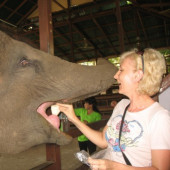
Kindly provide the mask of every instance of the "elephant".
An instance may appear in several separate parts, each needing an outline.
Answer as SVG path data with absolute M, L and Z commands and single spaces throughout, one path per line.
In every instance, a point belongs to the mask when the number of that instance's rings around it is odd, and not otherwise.
M 0 114 L 0 153 L 15 154 L 26 150 L 34 146 L 46 143 L 55 143 L 59 145 L 67 145 L 72 139 L 72 137 L 65 133 L 59 130 L 60 120 L 58 116 L 54 115 L 47 115 L 46 112 L 55 102 L 63 102 L 72 103 L 88 97 L 96 95 L 110 87 L 115 82 L 114 75 L 117 70 L 116 66 L 115 66 L 104 59 L 98 59 L 98 66 L 85 66 L 64 60 L 56 56 L 49 54 L 31 46 L 26 43 L 17 40 L 0 30 L 0 95 L 1 99 L 0 106 L 1 113 Z

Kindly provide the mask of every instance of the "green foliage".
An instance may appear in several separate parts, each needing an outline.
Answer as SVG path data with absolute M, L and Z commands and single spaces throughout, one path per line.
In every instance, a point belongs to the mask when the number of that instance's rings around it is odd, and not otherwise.
M 167 73 L 170 73 L 170 49 L 163 49 L 165 50 L 160 50 L 160 52 L 164 55 L 167 67 Z
M 115 58 L 111 58 L 107 59 L 110 60 L 108 61 L 115 65 L 119 68 L 120 64 L 119 65 L 120 61 L 120 57 L 113 57 Z
M 96 65 L 96 61 L 86 61 L 78 64 L 82 65 L 91 66 L 95 66 Z
M 116 66 L 119 67 L 120 66 L 119 61 L 120 63 L 120 57 L 116 57 L 112 58 L 110 58 L 107 60 Z M 96 65 L 96 61 L 87 61 L 83 62 L 79 63 L 79 64 L 89 66 L 95 66 Z
M 130 1 L 126 1 L 128 5 L 132 4 L 132 2 Z

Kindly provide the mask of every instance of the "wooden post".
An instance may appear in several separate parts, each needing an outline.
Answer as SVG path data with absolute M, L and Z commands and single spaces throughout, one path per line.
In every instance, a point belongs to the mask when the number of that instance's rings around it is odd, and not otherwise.
M 124 34 L 122 22 L 121 12 L 120 5 L 120 0 L 117 0 L 115 1 L 116 5 L 116 13 L 118 28 L 119 40 L 120 46 L 120 50 L 121 54 L 125 49 L 124 44 Z
M 51 6 L 51 0 L 38 0 L 39 19 L 39 29 L 40 45 L 40 49 L 53 55 L 54 54 L 54 50 L 53 35 L 52 21 Z
M 53 55 L 54 53 L 53 33 L 52 24 L 51 4 L 51 0 L 38 0 L 39 19 L 39 29 L 40 45 L 40 49 Z M 54 144 L 46 144 L 46 155 L 47 161 L 51 161 L 52 163 L 51 165 L 44 169 L 49 170 L 61 170 L 61 163 L 60 152 L 60 148 L 58 145 Z
M 55 162 L 53 163 L 46 168 L 44 169 L 47 170 L 61 170 L 61 160 L 60 153 L 60 149 L 59 145 L 53 144 L 46 144 L 46 153 L 47 161 Z

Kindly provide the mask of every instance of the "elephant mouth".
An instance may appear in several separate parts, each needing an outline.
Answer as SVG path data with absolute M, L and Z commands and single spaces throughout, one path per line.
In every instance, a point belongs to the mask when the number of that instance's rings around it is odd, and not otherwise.
M 43 103 L 38 107 L 37 112 L 49 122 L 52 126 L 58 130 L 59 130 L 60 124 L 60 120 L 58 116 L 56 115 L 51 114 L 51 105 L 55 104 L 55 102 L 47 102 Z

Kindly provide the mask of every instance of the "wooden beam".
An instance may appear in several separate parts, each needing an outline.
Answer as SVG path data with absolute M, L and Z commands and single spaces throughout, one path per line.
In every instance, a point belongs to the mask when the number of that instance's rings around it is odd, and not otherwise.
M 60 7 L 67 13 L 67 9 L 56 0 L 53 0 L 54 2 L 55 3 Z
M 15 10 L 5 19 L 8 20 L 10 18 L 12 18 L 10 17 L 14 15 L 12 14 L 15 14 L 18 10 L 19 9 L 25 4 L 27 0 L 25 0 L 21 2 L 19 6 L 18 5 L 16 9 L 15 7 Z
M 125 43 L 126 47 L 129 48 L 133 48 L 131 46 L 135 44 L 135 42 L 131 42 L 129 43 Z M 157 39 L 158 38 L 150 39 L 149 40 L 150 42 L 155 41 L 163 40 L 165 38 L 164 37 Z M 161 49 L 170 49 L 170 46 L 166 46 L 168 47 L 160 47 L 155 49 L 159 49 L 157 50 Z M 105 50 L 108 49 L 108 50 L 112 48 L 113 47 L 104 47 L 106 48 L 101 48 L 101 50 Z M 82 53 L 86 53 L 90 51 L 95 51 L 93 50 L 90 50 L 86 51 L 82 52 Z M 80 54 L 79 52 L 76 52 L 75 55 Z M 69 54 L 65 55 L 68 57 L 71 55 Z M 115 47 L 119 47 L 117 44 Z M 105 56 L 103 57 L 107 57 L 109 56 Z M 170 36 L 168 37 L 169 39 L 170 37 Z M 59 56 L 62 57 L 62 56 L 63 55 Z M 143 42 L 142 40 L 141 42 Z
M 74 62 L 74 48 L 73 33 L 73 27 L 71 17 L 71 9 L 70 11 L 71 1 L 69 0 L 67 1 L 68 5 L 68 9 L 67 9 L 58 2 L 56 0 L 52 0 L 59 6 L 68 14 L 69 18 L 69 20 L 65 23 L 68 23 L 69 27 L 70 32 L 69 30 L 69 32 L 71 41 L 70 41 L 66 38 L 64 37 L 66 36 L 61 35 L 61 33 L 55 29 L 54 31 L 58 33 L 62 39 L 63 38 L 66 42 L 67 40 L 67 44 L 70 45 L 71 45 L 71 57 L 70 61 Z M 81 52 L 79 49 L 78 51 L 81 53 Z M 69 61 L 69 58 L 68 59 Z
M 145 43 L 149 46 L 150 46 L 150 43 L 149 43 L 147 34 L 145 30 L 144 23 L 143 25 L 142 19 L 138 10 L 137 9 L 137 14 L 140 22 L 141 24 L 142 29 L 144 34 L 145 39 Z
M 37 3 L 30 9 L 32 10 L 30 10 L 24 15 L 22 17 L 16 24 L 16 25 L 20 25 L 23 21 L 25 19 L 37 8 Z M 32 2 L 32 1 L 31 0 L 31 2 Z
M 39 29 L 40 45 L 40 49 L 44 51 L 49 53 L 50 54 L 54 54 L 54 48 L 53 37 L 52 22 L 51 5 L 51 0 L 38 0 L 39 19 Z
M 143 6 L 136 2 L 136 0 L 129 0 L 133 3 L 132 4 L 134 7 L 139 9 L 139 10 L 154 16 L 157 17 L 158 17 L 165 20 L 169 21 L 170 20 L 170 16 L 169 16 L 162 14 L 156 10 L 152 8 L 150 8 Z
M 40 49 L 50 54 L 54 54 L 54 47 L 53 38 L 52 23 L 51 4 L 51 0 L 38 0 L 39 19 L 39 23 L 40 43 Z M 47 161 L 52 161 L 53 163 L 46 168 L 44 169 L 49 170 L 61 170 L 61 163 L 60 152 L 60 148 L 58 145 L 54 144 L 46 144 L 46 157 Z
M 73 62 L 74 62 L 74 52 L 73 37 L 73 29 L 71 15 L 71 0 L 67 0 L 68 8 L 67 7 L 68 14 L 68 18 L 69 30 L 70 34 L 71 48 L 71 56 L 70 61 Z
M 162 25 L 157 25 L 155 26 L 147 27 L 148 30 L 151 29 L 163 27 Z M 98 36 L 91 38 L 91 40 L 96 39 L 103 39 L 104 37 L 105 36 L 102 35 Z M 130 34 L 136 32 L 137 30 L 136 31 L 137 27 L 136 29 L 128 31 L 126 31 L 126 34 Z M 54 36 L 57 37 L 63 38 L 63 36 L 68 36 L 66 35 L 70 33 L 65 33 L 63 34 L 59 34 L 59 36 Z M 86 29 L 86 31 L 90 31 L 96 29 L 96 27 L 92 26 L 94 27 L 90 27 Z M 65 43 L 62 44 L 59 44 L 58 47 L 65 46 L 69 45 Z M 107 24 L 103 25 L 105 27 L 114 25 L 112 22 L 111 24 Z M 108 36 L 113 36 L 113 37 L 118 35 L 116 34 L 118 33 L 113 33 Z M 79 43 L 83 41 L 84 40 L 79 40 L 81 41 L 76 41 L 76 43 Z M 141 26 L 138 30 L 138 31 L 142 31 L 142 30 Z M 126 20 L 128 21 L 124 23 L 127 23 L 132 21 L 130 20 Z M 79 32 L 77 31 L 77 30 L 73 32 L 75 33 Z M 167 34 L 166 38 L 169 38 Z M 167 28 L 169 25 L 170 24 L 167 24 Z M 23 36 L 25 34 L 24 32 Z M 164 38 L 166 37 L 161 37 Z
M 140 10 L 145 11 L 145 12 L 150 14 L 151 12 L 148 11 L 151 9 L 147 7 L 155 7 L 166 6 L 170 6 L 170 2 L 166 2 L 168 3 L 159 3 L 141 4 L 140 6 L 134 5 L 134 7 L 140 7 Z M 93 13 L 94 17 L 99 17 L 113 14 L 113 10 L 114 9 L 105 11 L 95 14 L 94 15 Z M 73 19 L 73 23 L 81 22 L 85 20 L 89 20 L 90 19 L 90 15 L 86 15 L 84 16 L 83 16 Z M 129 6 L 121 6 L 121 11 L 123 12 L 127 12 L 127 11 L 132 9 L 133 6 L 131 5 L 127 5 Z M 94 5 L 99 8 L 106 4 L 114 3 L 113 2 L 113 0 L 108 0 L 110 1 L 104 1 L 99 4 Z M 58 21 L 56 27 L 66 26 L 64 25 L 68 24 L 64 21 L 60 21 L 59 23 Z M 61 4 L 56 1 L 58 0 L 54 0 L 55 3 L 57 4 L 67 13 L 66 7 L 65 9 Z M 94 8 L 94 6 L 88 6 L 84 8 L 84 10 L 88 10 L 89 9 Z M 54 18 L 56 14 L 58 17 L 64 15 L 61 13 L 62 14 L 58 13 L 55 13 L 54 16 Z M 166 18 L 169 22 L 169 20 L 166 16 L 165 18 L 161 15 L 159 13 L 159 17 L 162 16 L 160 17 L 166 20 Z M 26 24 L 24 26 L 28 25 L 30 24 Z M 80 10 L 79 8 L 76 10 Z M 131 1 L 134 2 L 134 1 L 135 0 Z M 3 4 L 5 2 L 4 0 Z M 147 9 L 149 10 L 144 10 Z M 55 27 L 55 22 L 54 25 Z
M 170 42 L 168 38 L 168 31 L 169 33 L 168 27 L 166 21 L 164 21 L 164 27 L 166 38 L 166 45 L 168 46 Z
M 108 120 L 109 119 L 105 119 L 92 123 L 88 124 L 88 126 L 96 130 L 99 130 L 100 128 L 105 126 Z M 68 134 L 74 138 L 82 134 L 83 133 L 79 130 L 77 129 L 79 128 L 74 127 L 76 128 L 73 128 L 66 133 Z
M 93 46 L 96 51 L 96 53 L 97 53 L 101 56 L 99 57 L 104 57 L 102 53 L 100 51 L 90 39 L 89 41 L 89 38 L 86 34 L 85 36 L 85 32 L 84 34 L 75 24 L 73 24 L 73 28 L 77 31 L 78 31 L 78 32 L 82 37 L 86 38 L 87 42 L 92 46 Z
M 4 6 L 4 4 L 9 0 L 5 0 L 1 3 L 0 8 L 3 6 Z
M 116 14 L 117 20 L 118 30 L 119 36 L 120 50 L 121 54 L 125 49 L 124 44 L 124 34 L 122 22 L 121 12 L 120 5 L 120 1 L 118 0 L 115 1 L 116 5 Z
M 116 53 L 114 54 L 118 54 L 118 52 L 115 48 L 107 35 L 101 26 L 97 21 L 96 18 L 93 17 L 93 15 L 92 15 L 92 19 L 94 23 L 95 23 L 98 28 L 102 33 L 106 39 L 108 43 L 110 46 L 111 47 L 112 47 L 114 52 Z
M 165 7 L 166 7 L 170 6 L 170 2 L 163 2 L 161 1 L 157 3 L 153 2 L 155 3 L 151 3 L 141 4 L 141 7 L 147 7 L 145 8 L 152 7 L 162 7 L 160 8 Z

